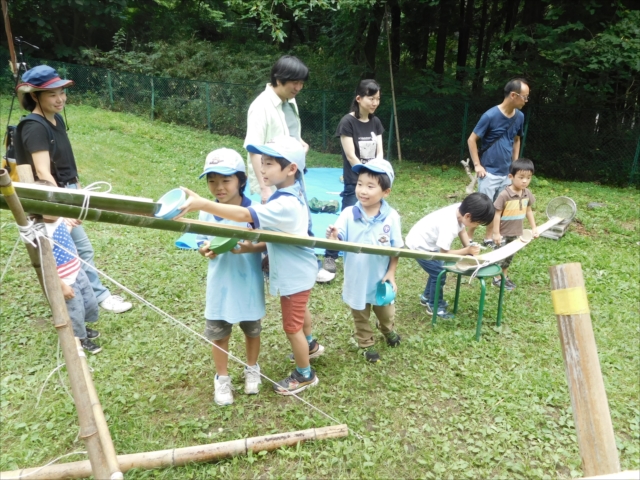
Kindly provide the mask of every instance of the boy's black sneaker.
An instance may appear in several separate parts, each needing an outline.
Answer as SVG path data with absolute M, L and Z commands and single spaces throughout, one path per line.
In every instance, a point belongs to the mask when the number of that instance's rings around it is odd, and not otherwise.
M 95 354 L 99 353 L 102 349 L 102 348 L 94 343 L 90 340 L 90 339 L 86 338 L 80 340 L 81 346 L 82 346 L 84 350 L 88 351 L 90 353 Z
M 487 240 L 486 238 L 484 241 L 483 239 L 483 246 L 486 247 L 490 248 L 495 249 L 498 247 L 492 239 Z
M 286 396 L 294 395 L 312 386 L 318 385 L 319 381 L 314 370 L 311 368 L 311 377 L 306 378 L 295 369 L 294 369 L 290 376 L 281 381 L 274 384 L 274 389 L 275 393 Z
M 315 338 L 309 345 L 309 360 L 317 358 L 323 354 L 325 350 L 325 347 L 318 343 Z M 292 352 L 288 357 L 291 362 L 295 362 L 295 358 Z
M 387 345 L 391 347 L 397 347 L 401 342 L 401 337 L 397 332 L 393 331 L 388 334 L 385 335 Z
M 359 352 L 368 362 L 373 363 L 377 363 L 381 361 L 379 353 L 375 350 L 373 346 L 362 348 L 361 349 L 360 347 Z
M 437 315 L 439 318 L 446 319 L 450 319 L 455 318 L 453 314 L 447 311 L 446 307 L 438 309 Z M 434 315 L 433 314 L 433 308 L 431 305 L 427 305 L 426 308 L 426 313 L 430 316 Z
M 96 338 L 100 337 L 100 332 L 97 332 L 99 331 L 88 328 L 86 328 L 87 338 L 90 340 L 96 339 Z
M 507 291 L 513 291 L 516 287 L 516 285 L 507 277 L 505 280 L 504 289 Z M 499 277 L 494 277 L 492 284 L 497 287 L 499 288 L 501 283 L 501 278 Z

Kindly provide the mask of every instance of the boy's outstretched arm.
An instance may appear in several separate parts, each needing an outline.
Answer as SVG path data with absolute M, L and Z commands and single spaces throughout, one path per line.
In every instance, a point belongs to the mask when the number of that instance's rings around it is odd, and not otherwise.
M 395 274 L 399 260 L 399 257 L 391 257 L 390 259 L 389 266 L 387 272 L 383 278 L 382 277 L 381 283 L 385 283 L 388 280 L 391 284 L 395 293 L 397 293 L 397 285 L 395 281 Z
M 534 215 L 531 207 L 527 207 L 526 217 L 531 227 L 534 238 L 537 238 L 539 235 L 535 221 Z
M 241 240 L 234 249 L 231 250 L 231 253 L 235 254 L 256 253 L 261 253 L 267 250 L 266 242 L 262 242 L 254 243 L 248 240 Z
M 493 224 L 493 233 L 492 237 L 494 242 L 496 246 L 500 246 L 502 243 L 502 236 L 500 233 L 500 222 L 503 210 L 497 210 L 496 208 Z
M 244 207 L 233 205 L 228 205 L 214 202 L 204 199 L 194 192 L 184 187 L 180 187 L 184 192 L 188 194 L 188 198 L 181 208 L 181 213 L 174 218 L 179 218 L 192 211 L 204 211 L 220 217 L 239 222 L 244 222 L 251 223 L 253 220 L 248 209 Z

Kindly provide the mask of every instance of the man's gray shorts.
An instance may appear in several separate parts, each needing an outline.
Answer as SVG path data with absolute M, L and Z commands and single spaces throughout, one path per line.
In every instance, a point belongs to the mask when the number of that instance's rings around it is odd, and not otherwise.
M 207 339 L 213 341 L 223 339 L 231 335 L 233 325 L 235 325 L 222 320 L 206 320 L 205 330 L 204 334 Z M 261 324 L 261 320 L 254 321 L 240 321 L 238 324 L 248 338 L 254 338 L 259 337 L 262 329 Z
M 478 178 L 478 192 L 487 195 L 494 203 L 499 194 L 503 191 L 505 187 L 511 184 L 511 180 L 506 176 L 499 176 L 486 172 L 486 176 L 482 178 Z

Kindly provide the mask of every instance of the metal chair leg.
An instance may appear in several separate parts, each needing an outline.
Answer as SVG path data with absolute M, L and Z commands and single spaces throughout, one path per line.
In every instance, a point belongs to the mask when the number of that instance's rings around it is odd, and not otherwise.
M 457 314 L 459 302 L 459 298 L 461 282 L 461 275 L 457 273 L 457 280 L 455 298 L 453 313 L 454 315 Z
M 436 283 L 435 297 L 434 300 L 433 307 L 432 326 L 435 326 L 437 321 L 437 315 L 438 307 L 440 299 L 440 290 L 441 278 L 447 271 L 443 269 L 438 275 Z
M 484 278 L 480 278 L 481 291 L 481 295 L 479 304 L 479 308 L 477 324 L 476 331 L 476 341 L 479 341 L 481 334 L 482 323 L 484 306 L 485 302 L 486 284 Z
M 504 275 L 501 271 L 501 278 L 500 289 L 498 305 L 498 310 L 496 326 L 500 328 L 502 316 L 503 300 L 504 290 L 505 280 L 506 280 Z

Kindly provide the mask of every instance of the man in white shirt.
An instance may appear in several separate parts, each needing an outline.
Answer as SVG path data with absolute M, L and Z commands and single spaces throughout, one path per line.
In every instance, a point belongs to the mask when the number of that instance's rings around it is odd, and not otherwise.
M 300 141 L 306 154 L 310 148 L 301 138 L 301 126 L 299 113 L 295 98 L 302 88 L 309 75 L 309 71 L 302 61 L 295 56 L 285 55 L 280 58 L 271 69 L 271 83 L 266 85 L 265 89 L 250 105 L 247 118 L 247 131 L 244 144 L 245 149 L 248 145 L 264 145 L 276 137 L 284 135 L 293 137 Z M 265 186 L 263 179 L 254 172 L 260 172 L 261 162 L 261 154 L 249 153 L 247 161 L 248 167 L 247 171 L 251 193 L 259 193 L 264 204 L 274 191 L 271 187 Z

